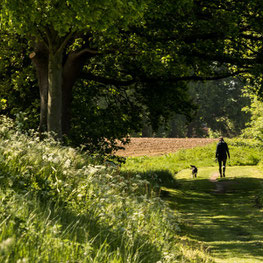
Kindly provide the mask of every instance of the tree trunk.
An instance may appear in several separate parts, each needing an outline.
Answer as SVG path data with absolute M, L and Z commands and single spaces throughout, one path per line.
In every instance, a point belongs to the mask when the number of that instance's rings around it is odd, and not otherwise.
M 31 53 L 30 57 L 36 69 L 40 95 L 40 115 L 39 132 L 41 133 L 47 131 L 47 112 L 48 90 L 48 52 L 44 45 L 42 43 L 38 43 L 35 49 L 35 52 Z
M 48 91 L 48 105 L 47 124 L 48 132 L 54 132 L 57 139 L 60 139 L 62 136 L 62 52 L 57 52 L 54 54 L 50 51 L 49 55 L 48 74 L 48 84 L 49 88 Z
M 72 95 L 73 87 L 80 74 L 82 68 L 85 62 L 88 58 L 93 56 L 89 54 L 84 52 L 76 52 L 72 53 L 68 56 L 63 68 L 62 97 L 62 133 L 63 135 L 67 135 L 69 133 L 71 121 L 71 113 Z
M 40 133 L 48 131 L 47 130 L 47 113 L 48 89 L 48 67 L 47 65 L 43 73 L 43 79 L 41 79 L 41 83 L 39 84 L 40 94 L 40 118 L 39 129 Z
M 192 122 L 188 125 L 187 132 L 187 137 L 190 138 L 195 137 L 194 128 L 195 124 L 194 126 L 194 122 Z
M 142 137 L 152 137 L 152 129 L 150 125 L 148 125 L 144 124 L 142 130 Z
M 55 133 L 57 139 L 61 138 L 63 134 L 68 134 L 70 127 L 72 96 L 72 89 L 87 58 L 94 56 L 97 52 L 92 53 L 89 49 L 78 52 L 74 52 L 69 55 L 66 60 L 63 67 L 63 52 L 59 50 L 53 54 L 52 49 L 48 50 L 43 43 L 39 42 L 36 46 L 35 51 L 30 54 L 33 63 L 36 68 L 40 94 L 40 123 L 39 128 L 40 132 L 46 131 Z
M 70 130 L 70 126 L 72 114 L 71 108 L 72 102 L 72 96 L 73 98 L 72 92 L 74 83 L 70 73 L 68 76 L 67 74 L 63 74 L 63 80 L 62 89 L 63 93 L 62 98 L 62 134 L 67 136 Z
M 67 135 L 69 133 L 71 120 L 71 111 L 72 97 L 72 93 L 73 87 L 76 81 L 80 71 L 83 63 L 80 63 L 83 61 L 78 61 L 74 53 L 73 53 L 68 56 L 63 69 L 63 73 L 62 92 L 63 92 L 62 99 L 62 131 L 63 135 Z

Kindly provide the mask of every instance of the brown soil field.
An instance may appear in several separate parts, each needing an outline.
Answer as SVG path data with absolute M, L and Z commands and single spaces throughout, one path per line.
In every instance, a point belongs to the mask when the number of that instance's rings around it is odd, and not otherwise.
M 193 148 L 199 146 L 203 146 L 214 142 L 218 139 L 198 138 L 131 138 L 131 142 L 125 146 L 125 150 L 119 150 L 117 153 L 118 156 L 128 157 L 129 156 L 148 156 L 161 155 L 175 152 L 181 149 Z

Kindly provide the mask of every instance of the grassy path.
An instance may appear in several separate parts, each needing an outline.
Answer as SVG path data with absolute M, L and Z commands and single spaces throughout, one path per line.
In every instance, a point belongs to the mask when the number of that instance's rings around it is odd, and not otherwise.
M 198 178 L 192 179 L 190 170 L 184 170 L 177 174 L 176 178 L 180 185 L 178 190 L 169 189 L 170 193 L 169 201 L 171 205 L 182 213 L 182 216 L 187 223 L 183 231 L 189 238 L 203 242 L 211 253 L 215 262 L 234 263 L 256 263 L 263 262 L 263 210 L 256 207 L 256 193 L 260 187 L 260 182 L 263 182 L 263 174 L 255 167 L 247 166 L 241 167 L 227 167 L 227 178 L 222 180 L 217 178 L 217 168 L 199 168 Z

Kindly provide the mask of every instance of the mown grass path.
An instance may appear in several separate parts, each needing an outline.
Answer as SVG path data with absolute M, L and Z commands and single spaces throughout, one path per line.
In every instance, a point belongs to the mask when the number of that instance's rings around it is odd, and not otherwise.
M 192 180 L 190 170 L 184 170 L 177 174 L 176 179 L 180 186 L 176 189 L 169 189 L 170 195 L 169 201 L 172 207 L 181 212 L 183 219 L 187 222 L 182 231 L 188 238 L 202 242 L 208 249 L 211 253 L 212 258 L 217 262 L 232 263 L 256 263 L 263 262 L 263 210 L 257 207 L 256 196 L 263 182 L 263 174 L 255 167 L 247 166 L 241 167 L 227 167 L 227 175 L 226 179 L 220 179 L 216 178 L 218 173 L 216 167 L 199 168 L 198 177 Z

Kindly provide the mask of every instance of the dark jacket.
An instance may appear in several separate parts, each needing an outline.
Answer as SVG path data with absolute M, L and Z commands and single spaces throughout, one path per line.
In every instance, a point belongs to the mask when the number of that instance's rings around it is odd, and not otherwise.
M 222 160 L 228 159 L 227 158 L 227 154 L 230 159 L 230 156 L 228 146 L 226 142 L 225 141 L 221 141 L 217 144 L 216 153 L 216 158 Z

